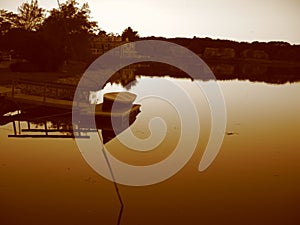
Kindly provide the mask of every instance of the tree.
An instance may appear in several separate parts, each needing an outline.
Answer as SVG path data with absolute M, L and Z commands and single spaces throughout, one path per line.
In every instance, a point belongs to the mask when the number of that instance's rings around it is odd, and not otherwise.
M 14 71 L 18 71 L 22 72 L 24 71 L 28 72 L 37 71 L 55 71 L 59 69 L 63 62 L 61 51 L 53 46 L 41 33 L 32 31 L 27 31 L 23 29 L 16 28 L 11 30 L 6 34 L 4 39 L 7 50 L 12 50 L 19 58 L 27 60 L 24 62 L 19 61 L 12 65 L 11 69 Z
M 90 15 L 89 17 L 90 12 L 88 4 L 86 2 L 80 9 L 77 5 L 79 4 L 74 0 L 69 0 L 65 3 L 61 4 L 59 9 L 53 9 L 50 11 L 50 15 L 45 21 L 43 25 L 43 29 L 48 32 L 61 36 L 65 37 L 73 34 L 84 33 L 88 34 L 96 32 L 98 28 L 96 22 L 90 20 Z
M 90 21 L 90 12 L 88 4 L 86 3 L 79 7 L 76 0 L 69 0 L 65 3 L 60 5 L 59 9 L 52 9 L 49 16 L 45 18 L 44 9 L 38 8 L 38 0 L 32 0 L 23 4 L 18 9 L 18 15 L 4 10 L 0 10 L 0 50 L 11 51 L 20 58 L 26 60 L 26 63 L 20 62 L 16 65 L 14 65 L 14 69 L 18 71 L 35 71 L 39 70 L 50 71 L 56 70 L 64 63 L 71 59 L 80 60 L 89 60 L 90 39 L 98 29 L 96 22 Z
M 39 8 L 38 4 L 38 0 L 31 0 L 31 3 L 27 2 L 23 3 L 19 8 L 18 6 L 18 14 L 15 22 L 16 26 L 17 27 L 25 30 L 32 31 L 37 31 L 41 26 L 44 20 L 45 16 L 45 10 L 41 8 Z
M 4 35 L 5 34 L 11 29 L 14 27 L 15 27 L 15 23 L 17 15 L 11 12 L 9 12 L 6 10 L 0 10 L 0 35 Z
M 137 31 L 132 31 L 134 30 L 130 27 L 129 27 L 125 29 L 122 34 L 122 39 L 124 42 L 127 38 L 130 41 L 135 41 L 139 39 L 139 36 Z
M 90 12 L 89 7 L 87 3 L 83 4 L 82 7 L 78 7 L 78 3 L 74 0 L 68 0 L 66 3 L 60 4 L 60 8 L 51 10 L 49 17 L 45 19 L 44 23 L 41 29 L 41 31 L 54 46 L 59 49 L 63 50 L 63 54 L 66 61 L 72 58 L 81 60 L 86 58 L 89 50 L 90 38 L 98 29 L 97 23 L 93 21 L 90 21 Z
M 44 20 L 45 16 L 45 10 L 41 8 L 39 8 L 37 0 L 31 0 L 31 3 L 27 2 L 23 3 L 19 8 L 18 6 L 18 14 L 12 13 L 14 12 L 9 12 L 6 10 L 0 10 L 0 34 L 3 35 L 9 31 L 10 30 L 15 28 L 20 29 L 22 29 L 28 31 L 37 31 L 41 26 Z

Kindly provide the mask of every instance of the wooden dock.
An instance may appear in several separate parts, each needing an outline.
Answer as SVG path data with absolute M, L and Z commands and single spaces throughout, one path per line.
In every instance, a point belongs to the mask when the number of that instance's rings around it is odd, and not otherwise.
M 0 96 L 4 97 L 7 100 L 20 104 L 41 105 L 49 107 L 52 107 L 64 109 L 72 109 L 73 105 L 73 100 L 74 94 L 76 90 L 76 86 L 72 85 L 55 83 L 45 83 L 29 81 L 23 80 L 18 81 L 14 81 L 11 87 L 7 87 L 1 86 L 0 89 Z M 86 99 L 86 102 L 88 101 L 88 97 L 89 95 L 88 91 L 83 91 L 83 95 Z M 84 107 L 88 105 L 87 103 L 81 103 L 77 103 L 81 106 Z
M 79 123 L 77 125 L 72 123 L 73 96 L 76 90 L 76 86 L 52 83 L 43 83 L 28 81 L 14 81 L 11 87 L 3 86 L 0 87 L 0 98 L 3 102 L 4 107 L 0 110 L 1 114 L 0 123 L 5 124 L 12 122 L 14 133 L 8 137 L 57 138 L 87 138 L 90 136 L 82 135 L 84 133 L 96 132 L 90 128 L 95 126 L 92 123 L 96 122 L 96 129 L 102 129 L 104 141 L 106 142 L 130 126 L 135 120 L 140 111 L 140 105 L 133 104 L 133 99 L 126 105 L 121 98 L 121 106 L 111 110 L 111 106 L 103 108 L 104 103 L 90 107 L 94 105 L 88 104 L 89 92 L 83 90 L 82 95 L 83 101 L 77 103 L 78 107 L 78 119 Z M 61 129 L 59 124 L 56 125 L 57 129 L 51 129 L 46 125 L 50 122 L 56 121 L 64 124 L 68 124 L 69 127 L 78 126 L 76 129 Z M 44 124 L 42 128 L 35 129 L 30 126 L 30 123 L 37 124 Z M 27 122 L 28 127 L 25 129 L 20 127 L 20 121 Z M 122 92 L 121 97 L 131 94 Z M 14 115 L 8 115 L 14 111 L 18 113 Z M 112 117 L 114 120 L 114 126 L 112 123 Z

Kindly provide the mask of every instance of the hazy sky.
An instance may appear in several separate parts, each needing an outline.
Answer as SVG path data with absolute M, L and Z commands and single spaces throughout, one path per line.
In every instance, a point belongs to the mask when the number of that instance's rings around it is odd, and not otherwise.
M 91 9 L 93 20 L 98 21 L 100 28 L 106 31 L 121 34 L 124 29 L 129 26 L 138 31 L 141 36 L 190 37 L 208 37 L 241 41 L 263 41 L 280 40 L 300 44 L 300 0 L 193 0 L 98 0 L 76 0 L 80 3 L 88 2 Z M 0 8 L 16 11 L 18 6 L 26 0 L 0 0 Z M 57 7 L 57 0 L 39 0 L 40 6 L 47 9 Z M 60 0 L 61 3 L 66 1 Z

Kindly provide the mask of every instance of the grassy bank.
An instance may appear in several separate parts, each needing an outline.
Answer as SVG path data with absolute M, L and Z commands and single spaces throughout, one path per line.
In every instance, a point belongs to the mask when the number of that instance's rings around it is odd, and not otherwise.
M 86 63 L 76 62 L 70 62 L 69 64 L 63 67 L 60 71 L 56 72 L 13 72 L 9 69 L 0 69 L 0 84 L 8 84 L 12 83 L 13 80 L 22 79 L 40 82 L 55 82 L 59 80 L 60 79 L 72 77 L 81 77 L 81 76 L 84 72 L 86 67 Z

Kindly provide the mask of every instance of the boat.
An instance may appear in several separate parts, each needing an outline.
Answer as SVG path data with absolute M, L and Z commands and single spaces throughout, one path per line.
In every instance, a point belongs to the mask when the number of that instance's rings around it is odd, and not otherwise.
M 104 130 L 113 130 L 117 132 L 122 131 L 127 128 L 135 121 L 136 117 L 140 112 L 140 104 L 133 104 L 134 100 L 136 99 L 136 95 L 132 93 L 128 92 L 111 92 L 104 94 L 103 99 L 103 103 L 99 104 L 95 106 L 95 112 L 92 111 L 88 108 L 81 110 L 80 115 L 81 121 L 87 126 L 93 122 L 92 117 L 94 116 L 97 128 Z
M 103 99 L 103 105 L 102 107 L 103 111 L 122 111 L 130 109 L 132 105 L 136 98 L 136 95 L 132 93 L 128 92 L 112 92 L 104 94 Z

